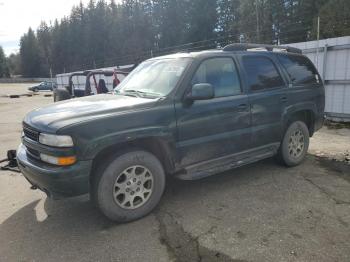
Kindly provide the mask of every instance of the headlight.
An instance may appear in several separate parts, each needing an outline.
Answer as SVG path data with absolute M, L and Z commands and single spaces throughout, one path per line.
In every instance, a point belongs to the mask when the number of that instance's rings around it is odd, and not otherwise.
M 76 158 L 75 156 L 61 157 L 56 157 L 48 155 L 41 153 L 40 156 L 41 160 L 48 163 L 61 166 L 65 166 L 74 164 L 76 162 Z
M 71 147 L 73 146 L 73 142 L 71 137 L 69 136 L 58 135 L 54 135 L 48 134 L 40 133 L 39 137 L 39 141 L 42 145 L 43 144 L 56 147 Z

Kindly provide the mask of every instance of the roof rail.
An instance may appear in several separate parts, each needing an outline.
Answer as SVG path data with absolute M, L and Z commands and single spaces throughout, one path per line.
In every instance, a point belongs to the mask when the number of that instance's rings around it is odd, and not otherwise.
M 272 51 L 275 49 L 279 49 L 279 50 L 288 52 L 301 54 L 302 52 L 302 50 L 300 49 L 288 46 L 268 45 L 261 44 L 243 43 L 234 43 L 232 44 L 226 45 L 223 49 L 223 51 L 246 51 L 250 49 L 264 49 L 267 51 Z

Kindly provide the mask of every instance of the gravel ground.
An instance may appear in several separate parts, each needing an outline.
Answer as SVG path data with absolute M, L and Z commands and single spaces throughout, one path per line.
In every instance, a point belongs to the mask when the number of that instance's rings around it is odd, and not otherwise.
M 166 192 L 159 206 L 153 213 L 141 220 L 127 224 L 115 224 L 106 219 L 91 205 L 86 196 L 57 201 L 49 200 L 41 191 L 32 191 L 22 175 L 9 172 L 0 172 L 0 261 L 263 261 L 350 261 L 350 166 L 346 162 L 350 149 L 350 129 L 329 129 L 325 126 L 311 138 L 309 154 L 303 164 L 294 168 L 287 168 L 277 165 L 272 158 L 198 181 L 168 181 Z M 0 156 L 4 156 L 7 150 L 16 148 L 20 142 L 21 121 L 26 112 L 35 108 L 52 102 L 53 97 L 45 97 L 43 92 L 33 97 L 7 98 L 6 94 L 24 94 L 28 85 L 10 84 L 0 84 Z

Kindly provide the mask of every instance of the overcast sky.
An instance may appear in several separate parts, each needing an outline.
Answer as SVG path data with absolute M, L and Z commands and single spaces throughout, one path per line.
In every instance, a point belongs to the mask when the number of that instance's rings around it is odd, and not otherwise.
M 36 29 L 42 20 L 46 21 L 48 23 L 64 16 L 69 15 L 71 9 L 73 5 L 77 5 L 81 1 L 85 6 L 89 0 L 0 0 L 0 44 L 4 49 L 6 56 L 13 52 L 18 52 L 19 48 L 19 38 L 27 31 L 29 27 Z

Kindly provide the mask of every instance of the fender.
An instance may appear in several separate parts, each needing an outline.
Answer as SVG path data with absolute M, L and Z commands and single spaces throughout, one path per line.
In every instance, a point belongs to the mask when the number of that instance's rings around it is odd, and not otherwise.
M 311 102 L 301 102 L 285 107 L 285 108 L 282 115 L 282 119 L 283 127 L 285 127 L 293 114 L 294 114 L 301 111 L 310 111 L 312 112 L 314 117 L 317 115 L 317 108 L 315 103 Z
M 153 127 L 149 127 L 136 129 L 131 129 L 123 131 L 112 133 L 107 135 L 103 137 L 97 137 L 88 143 L 84 149 L 82 153 L 86 159 L 94 159 L 97 154 L 106 148 L 120 144 L 124 144 L 131 143 L 144 139 L 149 139 L 153 138 L 160 139 L 165 142 L 170 151 L 170 145 L 174 143 L 174 138 L 172 133 L 165 127 L 157 126 Z

